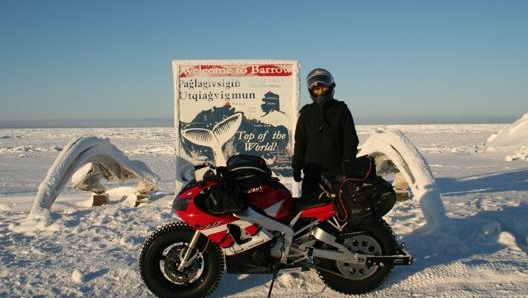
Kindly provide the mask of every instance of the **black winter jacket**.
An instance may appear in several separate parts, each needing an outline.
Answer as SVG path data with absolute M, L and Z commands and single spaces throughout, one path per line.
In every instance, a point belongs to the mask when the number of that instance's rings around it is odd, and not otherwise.
M 357 148 L 359 143 L 352 115 L 346 104 L 343 102 L 332 99 L 324 105 L 318 105 L 314 103 L 306 105 L 300 110 L 299 118 L 296 125 L 294 151 L 292 163 L 292 167 L 294 171 L 299 171 L 303 168 L 306 173 L 310 166 L 316 166 L 320 170 L 338 173 L 342 165 L 342 161 L 355 158 L 357 154 Z

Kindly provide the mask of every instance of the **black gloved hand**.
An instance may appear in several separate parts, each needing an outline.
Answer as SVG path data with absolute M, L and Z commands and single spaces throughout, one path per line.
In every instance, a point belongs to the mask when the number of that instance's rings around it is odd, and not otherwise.
M 295 182 L 300 182 L 302 181 L 301 172 L 300 170 L 294 170 L 293 173 L 293 177 Z

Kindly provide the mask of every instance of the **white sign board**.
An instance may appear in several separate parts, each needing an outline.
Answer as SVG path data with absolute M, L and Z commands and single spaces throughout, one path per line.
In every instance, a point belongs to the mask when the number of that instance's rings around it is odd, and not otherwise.
M 230 156 L 241 153 L 259 156 L 265 159 L 273 174 L 289 187 L 294 194 L 298 192 L 296 183 L 292 183 L 291 160 L 293 153 L 293 134 L 296 123 L 299 104 L 299 61 L 267 60 L 174 60 L 173 65 L 174 91 L 174 111 L 176 135 L 177 172 L 176 183 L 177 191 L 188 181 L 193 178 L 194 166 L 208 163 L 222 167 Z

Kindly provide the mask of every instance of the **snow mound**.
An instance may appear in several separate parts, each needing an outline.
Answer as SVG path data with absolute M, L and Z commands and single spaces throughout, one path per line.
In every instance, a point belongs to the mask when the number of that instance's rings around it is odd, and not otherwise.
M 487 141 L 486 150 L 488 152 L 501 152 L 507 154 L 505 160 L 509 161 L 516 160 L 528 160 L 528 113 L 525 113 L 522 117 L 513 123 L 508 127 L 489 137 Z

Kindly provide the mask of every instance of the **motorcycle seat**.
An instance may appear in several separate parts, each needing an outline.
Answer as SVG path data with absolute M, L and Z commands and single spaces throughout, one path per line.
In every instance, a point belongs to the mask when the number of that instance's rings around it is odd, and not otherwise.
M 332 200 L 323 195 L 321 191 L 317 191 L 312 193 L 304 195 L 300 197 L 295 199 L 292 209 L 292 214 L 297 214 L 298 212 L 312 208 L 323 206 L 329 204 Z

